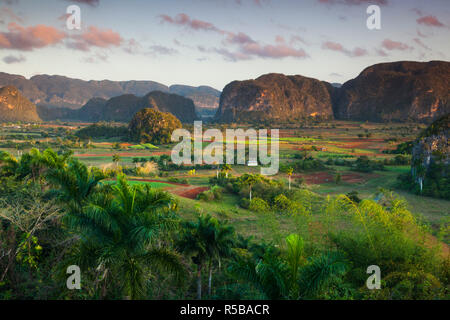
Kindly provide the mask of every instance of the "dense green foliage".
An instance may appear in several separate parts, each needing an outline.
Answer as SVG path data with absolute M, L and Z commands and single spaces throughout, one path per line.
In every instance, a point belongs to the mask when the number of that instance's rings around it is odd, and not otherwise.
M 398 144 L 396 147 L 396 149 L 392 150 L 386 150 L 382 151 L 385 153 L 392 154 L 397 154 L 410 155 L 412 152 L 412 150 L 414 142 L 412 141 L 409 141 Z
M 89 168 L 66 153 L 58 154 L 49 149 L 41 152 L 35 149 L 18 159 L 7 153 L 0 153 L 0 299 L 190 299 L 194 298 L 231 299 L 448 299 L 449 271 L 448 258 L 427 231 L 418 223 L 407 209 L 405 202 L 390 192 L 382 191 L 373 199 L 360 199 L 355 195 L 322 196 L 303 188 L 287 189 L 282 182 L 258 175 L 246 174 L 234 178 L 226 167 L 210 180 L 216 186 L 210 191 L 214 198 L 224 196 L 246 199 L 249 206 L 273 232 L 273 238 L 264 240 L 240 236 L 229 222 L 220 219 L 209 213 L 200 213 L 188 219 L 184 216 L 178 202 L 169 193 L 146 186 L 129 184 L 125 176 L 119 175 L 116 184 L 100 183 L 105 177 L 99 169 Z M 382 289 L 369 291 L 365 285 L 368 265 L 378 265 L 382 271 Z M 78 265 L 82 273 L 82 289 L 73 291 L 66 288 L 66 270 L 69 265 Z M 293 231 L 282 235 L 277 231 L 278 217 L 288 218 Z
M 125 138 L 128 134 L 128 130 L 126 126 L 120 125 L 115 126 L 105 123 L 95 123 L 79 130 L 74 134 L 81 139 L 96 138 L 105 138 L 118 137 Z
M 166 144 L 171 142 L 171 135 L 174 130 L 181 127 L 181 123 L 175 116 L 170 113 L 164 113 L 148 107 L 137 112 L 129 124 L 130 140 L 142 143 Z
M 449 200 L 450 200 L 450 170 L 449 166 L 442 163 L 438 164 L 432 162 L 425 174 L 423 181 L 423 186 L 421 191 L 420 186 L 414 178 L 411 172 L 405 173 L 398 176 L 396 186 L 401 189 L 407 190 L 416 194 Z
M 450 128 L 450 113 L 433 122 L 421 132 L 418 138 L 414 143 L 411 167 L 411 172 L 403 174 L 398 177 L 397 187 L 410 191 L 417 194 L 450 200 L 450 171 L 449 160 L 448 131 Z
M 371 160 L 366 156 L 360 156 L 355 162 L 353 169 L 353 170 L 361 172 L 371 172 L 377 170 L 384 170 L 384 167 L 383 162 L 379 161 Z

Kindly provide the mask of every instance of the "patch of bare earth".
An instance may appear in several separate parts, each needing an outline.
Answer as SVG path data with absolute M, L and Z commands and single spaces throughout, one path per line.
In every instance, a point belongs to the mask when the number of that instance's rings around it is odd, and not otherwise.
M 296 178 L 303 178 L 307 184 L 320 184 L 334 182 L 335 176 L 328 172 L 322 171 L 324 172 L 319 172 L 297 175 L 293 176 Z M 362 174 L 349 172 L 347 173 L 341 173 L 341 181 L 348 183 L 361 183 L 365 182 L 370 179 L 379 176 L 376 174 Z
M 183 188 L 178 188 L 174 190 L 171 190 L 171 192 L 179 196 L 191 199 L 196 199 L 198 194 L 205 191 L 209 189 L 209 187 L 202 187 L 191 186 Z

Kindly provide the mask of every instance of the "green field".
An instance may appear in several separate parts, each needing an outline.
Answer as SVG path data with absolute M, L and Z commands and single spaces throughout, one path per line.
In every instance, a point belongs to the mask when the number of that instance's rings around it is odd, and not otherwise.
M 17 244 L 36 241 L 34 246 L 16 248 L 27 260 L 16 259 L 15 272 L 37 284 L 44 283 L 49 290 L 26 289 L 56 299 L 124 298 L 127 286 L 112 281 L 123 281 L 123 264 L 132 275 L 146 274 L 149 291 L 132 292 L 134 298 L 195 299 L 198 280 L 206 290 L 210 269 L 213 288 L 202 296 L 211 299 L 298 299 L 297 291 L 305 299 L 441 299 L 447 298 L 450 208 L 448 200 L 420 196 L 399 188 L 398 176 L 410 172 L 409 156 L 390 153 L 398 144 L 415 139 L 423 124 L 379 124 L 336 121 L 280 130 L 280 171 L 274 176 L 260 177 L 260 166 L 232 165 L 228 168 L 215 165 L 179 166 L 170 161 L 173 145 L 130 144 L 122 138 L 76 139 L 77 127 L 55 123 L 19 128 L 6 125 L 0 128 L 0 150 L 11 154 L 0 159 L 1 201 L 0 216 L 9 218 L 2 226 L 17 225 Z M 60 291 L 53 277 L 48 277 L 80 252 L 82 258 L 94 256 L 105 262 L 115 278 L 105 282 L 98 270 L 105 272 L 95 261 L 82 273 L 89 291 L 84 291 L 79 296 Z M 21 222 L 16 212 L 26 212 L 31 219 L 49 214 L 71 216 L 56 227 L 52 224 L 28 238 L 27 224 Z M 365 289 L 367 265 L 380 265 L 386 274 L 385 290 L 375 292 Z M 181 262 L 185 284 L 176 283 L 168 265 L 151 265 L 156 254 L 163 255 L 164 263 Z M 16 277 L 9 277 L 5 283 L 0 282 L 0 298 L 22 294 L 22 286 L 14 283 Z M 319 279 L 328 272 L 334 275 L 310 291 L 304 289 L 310 279 Z M 295 250 L 299 278 L 294 282 L 288 271 Z M 233 239 L 222 247 L 208 247 L 213 243 L 226 242 L 226 232 L 231 232 Z M 152 259 L 141 261 L 143 247 L 152 249 Z M 13 233 L 0 229 L 0 240 Z M 333 269 L 334 258 L 345 270 Z M 278 281 L 290 290 L 278 289 Z M 69 151 L 73 154 L 65 160 L 61 160 Z M 0 267 L 6 264 L 0 256 Z M 108 260 L 112 252 L 116 260 Z

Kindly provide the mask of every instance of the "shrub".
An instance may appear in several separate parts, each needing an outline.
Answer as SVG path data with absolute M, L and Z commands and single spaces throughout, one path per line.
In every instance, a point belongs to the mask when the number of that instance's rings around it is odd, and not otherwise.
M 197 195 L 197 199 L 200 200 L 207 202 L 215 200 L 214 199 L 214 194 L 209 190 L 207 191 L 202 192 Z
M 83 139 L 93 138 L 114 137 L 124 137 L 128 134 L 128 130 L 126 126 L 120 125 L 114 126 L 110 124 L 106 123 L 96 123 L 80 130 L 75 133 L 76 136 Z
M 169 183 L 170 182 L 184 184 L 188 184 L 188 180 L 185 178 L 179 178 L 172 177 L 168 178 Z
M 221 200 L 223 197 L 223 193 L 225 192 L 224 188 L 218 186 L 214 186 L 211 188 L 211 192 L 213 193 L 215 201 L 216 200 Z
M 241 198 L 240 202 L 239 200 L 239 204 L 242 208 L 246 209 L 249 209 L 250 204 L 250 200 L 248 198 L 244 197 L 245 198 Z
M 249 206 L 249 210 L 256 212 L 265 212 L 270 210 L 270 207 L 268 203 L 264 200 L 260 198 L 256 197 L 255 197 L 250 201 Z
M 148 176 L 152 174 L 153 176 L 157 174 L 158 170 L 157 164 L 153 162 L 146 162 L 136 167 L 136 174 L 139 176 Z
M 222 194 L 223 194 L 224 189 L 220 187 L 216 186 L 214 186 L 209 190 L 202 192 L 197 196 L 197 199 L 205 201 L 221 200 L 223 196 Z
M 303 207 L 300 203 L 291 200 L 287 198 L 284 194 L 279 194 L 274 200 L 274 206 L 273 204 L 274 209 L 275 209 L 281 213 L 295 214 L 298 213 L 304 213 L 305 211 Z
M 380 161 L 375 161 L 371 160 L 366 156 L 360 156 L 355 162 L 353 168 L 353 170 L 361 172 L 365 172 L 367 173 L 371 172 L 375 170 L 383 170 L 385 169 L 383 163 Z

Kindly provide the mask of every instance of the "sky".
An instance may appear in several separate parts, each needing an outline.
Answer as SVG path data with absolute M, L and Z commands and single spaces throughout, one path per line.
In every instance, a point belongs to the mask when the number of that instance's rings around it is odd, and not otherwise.
M 330 82 L 342 83 L 357 76 L 364 68 L 377 63 L 404 60 L 425 61 L 450 59 L 450 0 L 179 0 L 0 0 L 0 71 L 29 77 L 39 74 L 61 75 L 86 80 L 152 80 L 165 84 L 208 85 L 220 90 L 228 83 L 235 80 L 253 79 L 270 72 L 282 73 L 290 75 L 297 74 Z M 71 30 L 66 26 L 67 6 L 76 5 L 80 8 L 80 30 Z M 366 22 L 370 15 L 366 10 L 372 4 L 380 7 L 380 29 L 368 29 Z

